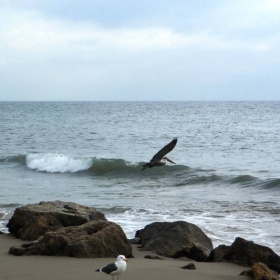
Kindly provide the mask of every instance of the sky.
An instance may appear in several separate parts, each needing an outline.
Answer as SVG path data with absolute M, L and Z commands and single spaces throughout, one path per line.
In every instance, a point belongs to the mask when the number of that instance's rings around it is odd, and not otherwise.
M 161 0 L 143 0 L 139 1 L 123 0 L 0 0 L 0 101 L 213 101 L 248 100 L 280 100 L 280 0 Z

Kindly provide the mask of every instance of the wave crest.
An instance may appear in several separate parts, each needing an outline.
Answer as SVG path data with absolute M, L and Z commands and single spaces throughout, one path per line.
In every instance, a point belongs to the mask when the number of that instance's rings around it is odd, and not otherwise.
M 0 165 L 6 165 L 13 168 L 22 167 L 28 168 L 35 171 L 50 173 L 82 173 L 86 176 L 104 176 L 121 177 L 146 178 L 160 178 L 167 177 L 174 181 L 174 185 L 178 186 L 208 184 L 218 183 L 226 186 L 229 184 L 236 184 L 245 187 L 249 187 L 269 189 L 279 189 L 280 185 L 280 179 L 274 178 L 262 179 L 251 175 L 225 176 L 217 175 L 215 170 L 209 170 L 193 169 L 184 165 L 168 165 L 158 168 L 148 169 L 142 172 L 141 173 L 141 168 L 144 162 L 132 163 L 128 162 L 123 159 L 86 157 L 73 157 L 64 154 L 46 153 L 32 153 L 25 155 L 16 155 L 0 158 Z
M 1 158 L 0 159 L 0 164 L 4 165 L 6 164 L 10 165 L 15 166 L 23 164 L 25 164 L 26 158 L 26 156 L 21 154 L 18 155 L 8 156 Z
M 26 157 L 26 161 L 27 167 L 33 170 L 46 172 L 51 173 L 74 173 L 82 171 L 89 169 L 92 163 L 92 159 L 78 158 L 69 157 L 69 156 L 61 154 L 53 154 L 50 153 L 46 154 L 28 154 Z
M 118 174 L 122 176 L 125 176 L 129 174 L 137 174 L 141 173 L 141 168 L 144 163 L 143 162 L 135 163 L 134 164 L 126 161 L 123 159 L 97 158 L 76 158 L 61 154 L 53 154 L 50 153 L 46 154 L 28 154 L 26 157 L 26 164 L 28 168 L 33 170 L 50 173 L 69 173 L 86 172 L 98 176 L 110 174 Z M 170 171 L 176 171 L 187 168 L 179 165 L 169 169 L 167 165 L 163 168 L 157 169 L 154 171 L 156 174 L 162 172 L 167 169 Z
M 124 173 L 128 172 L 139 171 L 139 164 L 133 165 L 129 163 L 122 159 L 116 159 L 94 158 L 81 158 L 73 157 L 61 154 L 56 154 L 48 153 L 46 154 L 40 153 L 38 154 L 28 154 L 26 157 L 26 164 L 28 168 L 33 170 L 50 173 L 70 173 L 87 172 L 91 174 L 97 175 L 101 175 L 109 173 L 119 172 Z

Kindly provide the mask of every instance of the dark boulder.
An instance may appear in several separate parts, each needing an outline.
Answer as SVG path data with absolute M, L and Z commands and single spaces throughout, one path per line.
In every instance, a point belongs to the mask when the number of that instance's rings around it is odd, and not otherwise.
M 138 237 L 134 237 L 136 238 L 129 239 L 130 244 L 140 244 L 141 243 L 141 239 Z
M 24 244 L 20 247 L 11 247 L 9 253 L 15 255 L 41 255 L 62 256 L 66 256 L 82 258 L 84 257 L 91 258 L 105 258 L 109 257 L 114 258 L 118 255 L 122 254 L 128 257 L 132 257 L 132 248 L 127 239 L 126 236 L 120 226 L 112 222 L 106 221 L 91 221 L 79 226 L 71 226 L 52 231 L 47 232 L 36 241 Z
M 229 250 L 230 246 L 223 245 L 219 245 L 219 246 L 212 250 L 209 256 L 207 261 L 212 262 L 222 262 L 224 261 L 224 257 L 225 253 Z
M 83 225 L 82 224 L 92 220 L 106 220 L 104 214 L 94 209 L 96 208 L 83 206 L 75 203 L 69 202 L 54 201 L 52 202 L 41 202 L 38 204 L 31 204 L 17 208 L 8 223 L 7 226 L 10 232 L 18 238 L 25 240 L 35 240 L 48 231 L 55 231 L 63 227 Z
M 200 228 L 193 224 L 187 222 L 181 221 L 175 222 L 156 222 L 146 226 L 143 230 L 139 231 L 138 232 L 141 239 L 141 250 L 152 251 L 162 256 L 175 258 L 186 257 L 198 261 L 205 261 L 213 248 L 212 242 Z
M 231 246 L 225 246 L 223 245 L 216 248 L 212 251 L 209 257 L 209 261 L 216 262 L 224 261 L 227 262 L 231 262 L 240 265 L 250 267 L 256 263 L 261 262 L 267 265 L 271 269 L 276 271 L 280 274 L 280 256 L 276 254 L 273 250 L 265 246 L 259 245 L 247 240 L 237 237 Z

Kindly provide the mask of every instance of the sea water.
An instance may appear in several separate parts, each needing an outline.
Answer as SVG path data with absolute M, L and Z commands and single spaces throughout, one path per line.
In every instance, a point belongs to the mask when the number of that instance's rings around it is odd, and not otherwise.
M 173 221 L 182 220 L 196 224 L 211 238 L 215 246 L 232 243 L 236 237 L 241 237 L 272 248 L 276 253 L 280 254 L 280 128 L 280 102 L 0 102 L 0 214 L 0 231 L 8 232 L 6 225 L 16 207 L 26 204 L 57 200 L 70 201 L 96 208 L 104 213 L 107 219 L 117 223 L 122 226 L 128 238 L 132 238 L 136 231 L 155 221 Z M 171 141 L 174 137 L 178 138 L 177 147 L 168 155 L 177 165 L 169 163 L 165 166 L 141 171 L 141 166 L 150 160 L 156 152 Z

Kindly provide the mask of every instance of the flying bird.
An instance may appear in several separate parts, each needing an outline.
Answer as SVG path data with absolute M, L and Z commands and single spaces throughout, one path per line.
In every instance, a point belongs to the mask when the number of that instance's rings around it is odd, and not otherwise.
M 142 171 L 149 167 L 150 168 L 160 166 L 162 166 L 166 164 L 166 161 L 168 161 L 174 164 L 177 164 L 171 160 L 167 157 L 166 158 L 166 154 L 173 150 L 177 143 L 177 138 L 174 138 L 170 143 L 163 147 L 160 151 L 156 153 L 150 161 L 150 162 L 143 165 L 142 167 Z
M 100 268 L 95 270 L 97 272 L 103 272 L 105 273 L 113 276 L 112 280 L 114 280 L 114 276 L 117 276 L 117 280 L 121 279 L 119 277 L 126 269 L 126 267 L 128 260 L 124 255 L 119 255 L 117 258 L 116 262 L 108 264 Z

